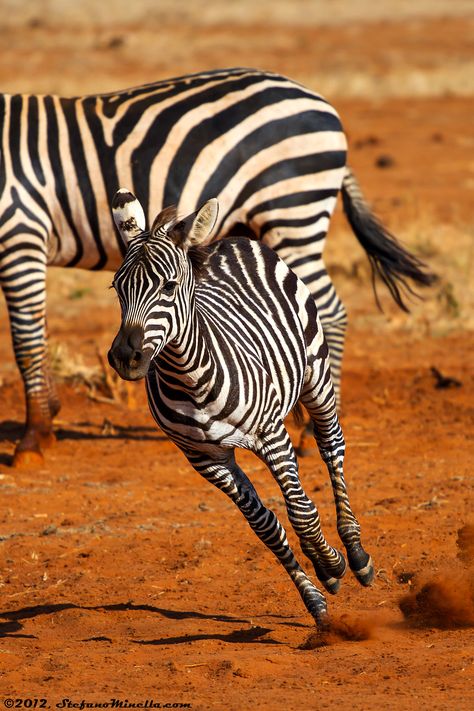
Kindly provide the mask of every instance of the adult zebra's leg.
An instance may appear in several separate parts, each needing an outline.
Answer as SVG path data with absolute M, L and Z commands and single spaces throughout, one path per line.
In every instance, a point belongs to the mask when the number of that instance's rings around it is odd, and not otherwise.
M 271 433 L 267 431 L 262 435 L 257 453 L 267 465 L 279 485 L 284 497 L 289 519 L 300 540 L 302 550 L 312 563 L 317 576 L 326 589 L 334 595 L 340 587 L 340 580 L 346 572 L 346 563 L 343 555 L 337 550 L 328 544 L 322 532 L 318 510 L 314 503 L 306 494 L 300 482 L 299 478 L 297 461 L 291 440 L 282 422 L 280 422 Z
M 370 585 L 374 575 L 372 560 L 362 547 L 360 537 L 360 526 L 351 508 L 344 477 L 343 466 L 345 451 L 345 442 L 337 414 L 336 401 L 329 368 L 324 368 L 321 360 L 317 359 L 307 369 L 306 381 L 300 398 L 310 415 L 314 430 L 314 435 L 322 458 L 328 469 L 333 490 L 337 516 L 337 527 L 339 535 L 346 549 L 349 564 L 356 577 L 362 585 Z
M 288 542 L 285 530 L 276 516 L 272 511 L 264 506 L 251 482 L 237 464 L 232 453 L 226 460 L 214 461 L 199 454 L 191 455 L 187 452 L 187 457 L 194 468 L 211 483 L 225 493 L 238 507 L 252 529 L 260 539 L 275 555 L 287 572 L 295 585 L 306 607 L 315 620 L 318 628 L 323 629 L 328 625 L 327 608 L 324 596 L 311 581 L 298 563 Z
M 5 296 L 10 319 L 10 324 L 15 358 L 24 382 L 26 406 L 26 424 L 25 431 L 16 449 L 13 462 L 14 466 L 36 466 L 43 461 L 42 450 L 52 445 L 55 439 L 52 427 L 52 417 L 59 411 L 59 403 L 50 372 L 47 358 L 45 305 L 46 301 L 46 260 L 42 259 L 35 261 L 23 259 L 18 266 L 18 260 L 14 260 L 16 269 L 9 269 L 7 264 L 2 268 L 1 283 Z

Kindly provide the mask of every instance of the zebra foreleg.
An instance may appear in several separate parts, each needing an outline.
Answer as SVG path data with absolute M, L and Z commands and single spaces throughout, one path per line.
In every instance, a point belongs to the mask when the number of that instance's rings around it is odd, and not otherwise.
M 295 585 L 307 609 L 313 617 L 319 630 L 327 628 L 328 624 L 327 605 L 323 594 L 311 581 L 298 563 L 288 542 L 285 530 L 276 516 L 272 511 L 264 506 L 251 482 L 237 464 L 233 456 L 226 461 L 218 463 L 197 457 L 189 457 L 189 460 L 195 469 L 211 483 L 225 493 L 238 507 L 252 529 L 263 543 L 271 550 L 285 569 Z
M 271 434 L 267 432 L 262 436 L 261 444 L 257 453 L 265 462 L 279 485 L 284 497 L 289 519 L 300 540 L 301 548 L 313 565 L 317 576 L 328 592 L 335 594 L 340 586 L 340 580 L 346 572 L 346 563 L 343 554 L 328 544 L 322 532 L 318 510 L 314 503 L 306 494 L 300 482 L 296 457 L 291 440 L 282 422 L 279 427 Z
M 354 574 L 361 584 L 365 586 L 370 585 L 373 580 L 374 574 L 373 564 L 371 558 L 363 549 L 360 538 L 360 526 L 351 508 L 343 472 L 343 466 L 345 451 L 345 442 L 337 414 L 334 393 L 328 373 L 323 382 L 319 382 L 319 369 L 315 368 L 313 377 L 318 381 L 315 385 L 311 383 L 303 390 L 301 400 L 310 414 L 314 429 L 314 435 L 322 458 L 328 469 L 332 486 L 337 516 L 337 527 L 338 533 L 346 549 L 349 565 Z
M 59 411 L 59 402 L 49 369 L 46 347 L 45 294 L 45 264 L 30 265 L 30 277 L 23 290 L 13 289 L 14 279 L 10 290 L 8 277 L 4 279 L 2 285 L 5 295 L 10 318 L 12 339 L 15 356 L 24 384 L 26 405 L 26 424 L 24 433 L 16 448 L 13 461 L 15 467 L 36 467 L 43 463 L 42 450 L 53 445 L 55 441 L 52 424 L 52 417 Z M 30 287 L 34 275 L 34 290 Z

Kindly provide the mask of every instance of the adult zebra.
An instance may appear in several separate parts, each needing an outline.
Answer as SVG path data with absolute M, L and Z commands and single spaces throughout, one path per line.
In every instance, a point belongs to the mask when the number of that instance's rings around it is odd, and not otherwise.
M 0 95 L 0 281 L 8 307 L 15 355 L 25 386 L 27 413 L 25 433 L 16 449 L 14 464 L 37 464 L 42 458 L 41 450 L 54 440 L 52 421 L 60 406 L 48 368 L 46 343 L 45 276 L 47 265 L 115 270 L 124 256 L 124 243 L 113 227 L 107 206 L 120 184 L 130 185 L 148 212 L 151 195 L 155 206 L 177 204 L 180 211 L 188 211 L 215 195 L 222 207 L 214 238 L 241 233 L 263 240 L 287 262 L 308 286 L 317 303 L 331 354 L 333 376 L 338 393 L 346 315 L 321 259 L 329 221 L 341 186 L 346 213 L 356 234 L 399 305 L 403 305 L 397 281 L 409 276 L 422 285 L 431 280 L 418 263 L 385 232 L 369 211 L 346 164 L 346 140 L 336 111 L 321 97 L 284 77 L 251 69 L 231 69 L 181 77 L 112 94 L 71 98 L 25 95 Z
M 195 213 L 178 221 L 175 208 L 166 208 L 156 218 L 150 231 L 146 233 L 143 209 L 131 193 L 121 189 L 112 201 L 115 221 L 124 239 L 130 239 L 127 254 L 113 281 L 123 314 L 120 328 L 109 352 L 109 361 L 121 377 L 132 381 L 145 377 L 150 410 L 159 426 L 181 450 L 197 472 L 224 492 L 237 505 L 258 537 L 270 548 L 287 571 L 320 629 L 328 625 L 325 597 L 306 575 L 291 550 L 284 529 L 275 514 L 264 506 L 249 479 L 235 461 L 235 447 L 251 450 L 265 462 L 283 492 L 290 521 L 320 581 L 329 592 L 336 593 L 347 566 L 343 555 L 328 544 L 322 533 L 317 508 L 301 487 L 295 454 L 283 420 L 296 403 L 301 402 L 310 416 L 320 453 L 328 468 L 336 504 L 338 532 L 344 544 L 351 569 L 361 584 L 369 585 L 373 578 L 373 565 L 360 540 L 360 527 L 350 507 L 343 474 L 345 443 L 339 422 L 329 364 L 328 349 L 313 297 L 301 280 L 267 246 L 236 237 L 202 248 L 217 218 L 217 200 L 211 199 Z

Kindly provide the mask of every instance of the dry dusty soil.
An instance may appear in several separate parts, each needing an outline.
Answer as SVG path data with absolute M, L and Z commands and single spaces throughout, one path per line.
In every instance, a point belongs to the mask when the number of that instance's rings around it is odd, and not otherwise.
M 338 212 L 329 238 L 328 260 L 351 319 L 344 365 L 342 422 L 347 443 L 346 473 L 352 501 L 377 570 L 374 586 L 363 590 L 349 574 L 337 596 L 328 600 L 335 630 L 324 640 L 314 638 L 312 622 L 289 579 L 227 499 L 197 476 L 182 456 L 155 427 L 147 411 L 142 383 L 125 389 L 99 364 L 118 326 L 118 307 L 108 286 L 111 275 L 53 272 L 50 277 L 49 328 L 63 406 L 57 420 L 57 445 L 48 452 L 42 470 L 13 470 L 10 460 L 25 417 L 21 385 L 14 366 L 4 305 L 0 312 L 0 698 L 46 699 L 51 708 L 62 700 L 98 702 L 116 698 L 136 703 L 147 700 L 192 708 L 265 709 L 470 709 L 474 708 L 473 421 L 473 244 L 472 197 L 474 185 L 473 92 L 448 90 L 443 68 L 459 59 L 459 71 L 472 60 L 472 18 L 465 17 L 318 28 L 275 28 L 275 52 L 263 51 L 262 26 L 247 23 L 232 54 L 232 26 L 208 27 L 194 68 L 246 63 L 283 71 L 318 88 L 310 68 L 325 61 L 328 72 L 371 76 L 371 82 L 353 97 L 336 83 L 334 99 L 350 135 L 351 161 L 368 196 L 386 223 L 441 276 L 438 284 L 406 317 L 383 296 L 384 314 L 375 309 L 366 260 Z M 12 31 L 0 77 L 10 92 L 16 80 L 23 91 L 53 90 L 69 81 L 71 93 L 80 91 L 81 79 L 90 86 L 95 61 L 115 78 L 104 89 L 140 83 L 139 61 L 120 67 L 123 33 L 91 35 L 86 74 L 77 65 L 79 49 L 61 41 L 41 22 Z M 337 539 L 329 479 L 316 451 L 300 462 L 302 482 L 319 506 L 325 532 L 333 544 Z M 244 452 L 238 459 L 263 497 L 289 527 L 279 491 L 260 461 Z M 182 55 L 159 56 L 154 69 L 144 57 L 143 81 L 191 70 Z M 167 27 L 168 44 L 183 38 L 181 25 Z M 423 89 L 404 96 L 396 77 Z M 28 52 L 35 52 L 37 74 L 28 73 Z M 431 367 L 452 380 L 440 388 Z M 244 41 L 252 49 L 244 63 L 242 45 Z M 327 61 L 329 47 L 336 48 L 332 67 Z M 289 49 L 285 55 L 278 42 L 286 36 Z M 296 439 L 298 431 L 290 420 L 289 430 Z

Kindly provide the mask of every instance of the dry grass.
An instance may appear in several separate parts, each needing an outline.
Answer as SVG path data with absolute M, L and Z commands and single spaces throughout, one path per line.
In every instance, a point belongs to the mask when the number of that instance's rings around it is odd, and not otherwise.
M 50 363 L 55 380 L 69 383 L 79 389 L 85 388 L 90 399 L 96 402 L 112 404 L 123 404 L 134 410 L 135 404 L 135 398 L 132 389 L 114 373 L 101 353 L 97 350 L 97 365 L 86 365 L 83 357 L 76 353 L 72 355 L 70 350 L 65 344 L 52 340 L 49 344 Z

